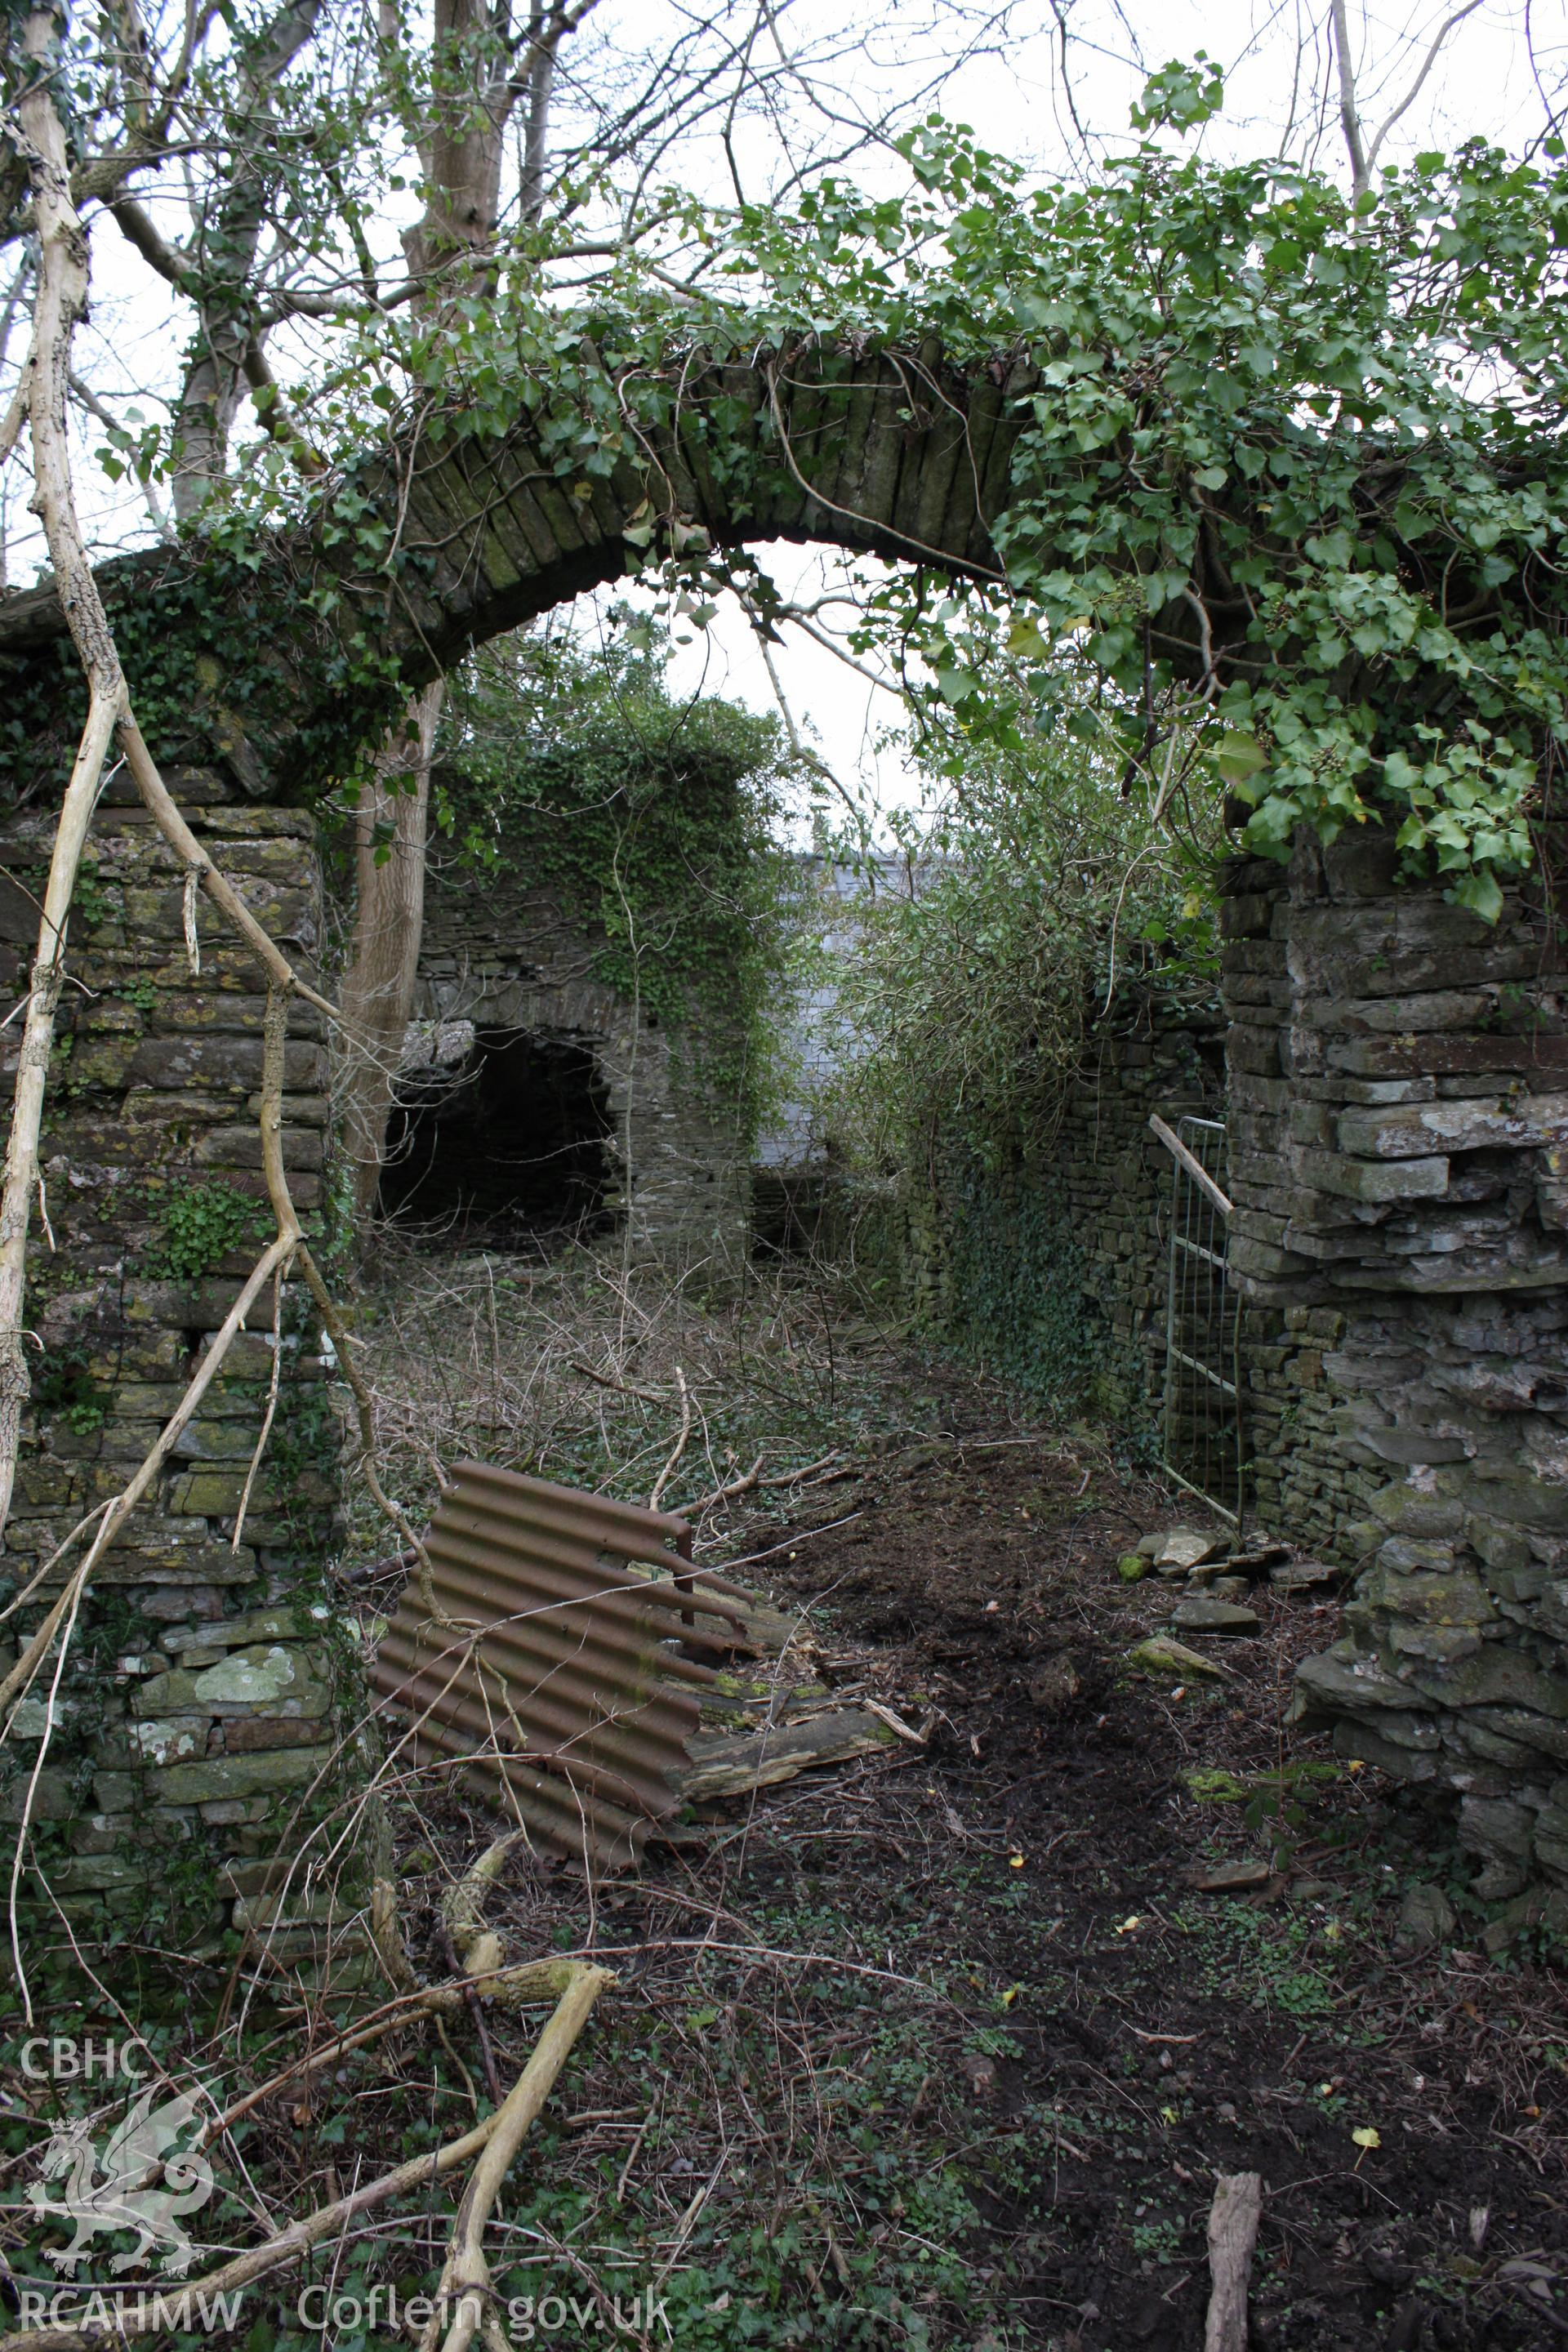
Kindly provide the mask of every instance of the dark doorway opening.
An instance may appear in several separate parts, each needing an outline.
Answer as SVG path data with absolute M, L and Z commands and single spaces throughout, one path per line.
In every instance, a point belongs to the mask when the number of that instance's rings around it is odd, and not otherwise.
M 577 1042 L 542 1038 L 521 1030 L 478 1029 L 460 1060 L 401 1074 L 380 1192 L 383 1213 L 429 1245 L 446 1248 L 480 1247 L 543 1254 L 554 1245 L 605 1231 L 614 1223 L 605 1202 L 612 1174 L 608 1145 L 613 1130 L 606 1087 L 590 1048 Z
M 825 1253 L 828 1206 L 828 1179 L 824 1170 L 758 1167 L 752 1171 L 752 1255 L 760 1262 L 813 1258 Z

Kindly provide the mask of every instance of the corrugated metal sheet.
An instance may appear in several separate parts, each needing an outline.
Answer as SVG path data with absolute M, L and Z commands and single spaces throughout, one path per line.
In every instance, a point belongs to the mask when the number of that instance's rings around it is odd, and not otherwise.
M 681 1653 L 694 1647 L 722 1653 L 743 1616 L 735 1590 L 690 1568 L 691 1532 L 686 1521 L 474 1462 L 458 1465 L 426 1537 L 437 1601 L 448 1623 L 430 1616 L 413 1577 L 377 1649 L 372 1679 L 388 1711 L 388 1747 L 416 1765 L 463 1759 L 481 1772 L 538 1843 L 599 1874 L 635 1860 L 652 1823 L 673 1811 L 700 1715 L 695 1693 L 714 1682 L 713 1671 Z

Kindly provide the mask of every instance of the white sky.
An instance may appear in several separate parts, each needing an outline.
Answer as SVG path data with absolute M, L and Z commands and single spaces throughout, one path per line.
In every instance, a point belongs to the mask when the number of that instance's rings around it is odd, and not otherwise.
M 1128 110 L 1152 68 L 1205 48 L 1226 72 L 1226 111 L 1201 134 L 1209 152 L 1237 158 L 1280 149 L 1341 173 L 1344 156 L 1334 107 L 1328 105 L 1327 0 L 1072 0 L 1069 111 L 1054 22 L 1047 6 L 1031 12 L 1040 30 L 962 72 L 947 88 L 942 111 L 973 128 L 985 143 L 1043 173 L 1078 173 L 1130 140 Z M 1568 58 L 1568 0 L 1474 0 L 1387 141 L 1383 161 L 1482 134 L 1517 151 L 1542 131 L 1543 91 L 1561 88 Z M 187 325 L 113 226 L 101 219 L 93 226 L 94 316 L 79 341 L 79 370 L 120 414 L 142 392 L 148 416 L 174 384 Z M 773 659 L 794 716 L 845 788 L 908 804 L 915 789 L 896 752 L 876 755 L 874 738 L 899 716 L 897 703 L 792 628 Z M 1352 24 L 1360 27 L 1359 93 L 1363 118 L 1374 128 L 1412 90 L 1433 33 L 1464 0 L 1352 0 Z M 773 688 L 745 618 L 729 599 L 707 633 L 671 661 L 671 686 L 678 694 L 721 693 L 758 709 L 776 709 Z M 105 549 L 148 536 L 145 510 L 109 489 L 89 453 L 103 436 L 89 425 L 79 474 L 85 518 Z M 643 45 L 687 12 L 674 0 L 603 0 L 592 21 L 599 37 Z M 805 600 L 822 593 L 841 559 L 780 546 L 766 558 L 782 592 Z M 844 84 L 846 106 L 872 109 L 921 64 L 868 58 Z M 13 474 L 7 485 L 14 582 L 31 570 L 20 529 L 28 485 Z M 699 185 L 718 169 L 714 154 L 682 150 L 686 175 Z M 801 0 L 802 12 L 832 26 L 836 0 Z M 864 179 L 889 166 L 873 156 L 848 167 Z M 386 223 L 386 244 L 395 252 L 395 223 Z

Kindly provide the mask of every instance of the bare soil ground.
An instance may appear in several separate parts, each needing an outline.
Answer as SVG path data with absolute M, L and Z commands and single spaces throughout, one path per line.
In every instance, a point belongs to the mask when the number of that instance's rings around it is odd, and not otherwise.
M 910 2344 L 1104 2352 L 1200 2346 L 1208 2288 L 1204 2227 L 1216 2170 L 1258 2168 L 1268 2185 L 1253 2288 L 1257 2347 L 1537 2347 L 1568 2336 L 1563 2121 L 1568 2063 L 1560 1981 L 1542 1951 L 1488 1958 L 1447 1836 L 1386 1785 L 1279 1730 L 1295 1657 L 1333 1637 L 1335 1605 L 1260 1595 L 1258 1636 L 1211 1646 L 1231 1671 L 1221 1686 L 1174 1691 L 1128 1673 L 1126 1650 L 1160 1622 L 1170 1594 L 1119 1580 L 1115 1559 L 1144 1530 L 1195 1517 L 1153 1482 L 1117 1472 L 1092 1442 L 993 1439 L 998 1400 L 988 1385 L 951 1372 L 938 1382 L 946 1437 L 894 1454 L 747 1541 L 751 1578 L 808 1613 L 823 1672 L 931 1725 L 930 1743 L 732 1805 L 588 1913 L 571 1880 L 542 1869 L 492 1914 L 523 1949 L 552 1940 L 612 1960 L 623 1983 L 571 2088 L 578 2117 L 555 2135 L 550 2160 L 581 2200 L 574 2255 L 605 2283 L 661 2271 L 679 2345 Z M 1404 1887 L 1436 1878 L 1461 1906 L 1458 1937 L 1418 1957 L 1394 1948 Z M 1242 1900 L 1186 1891 L 1190 1865 L 1258 1856 L 1279 1864 L 1268 1886 Z M 523 2226 L 569 2234 L 537 2206 Z M 536 2286 L 561 2275 L 541 2243 Z

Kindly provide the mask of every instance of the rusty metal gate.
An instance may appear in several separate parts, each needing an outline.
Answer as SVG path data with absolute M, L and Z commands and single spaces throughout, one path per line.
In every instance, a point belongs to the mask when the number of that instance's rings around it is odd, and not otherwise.
M 1173 1129 L 1156 1114 L 1149 1125 L 1171 1156 L 1163 1442 L 1163 1466 L 1170 1476 L 1240 1526 L 1245 1509 L 1245 1440 L 1239 1360 L 1239 1293 L 1228 1276 L 1228 1243 L 1232 1204 L 1224 1188 L 1226 1133 L 1224 1121 L 1190 1115 L 1179 1118 Z

